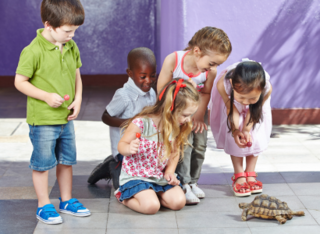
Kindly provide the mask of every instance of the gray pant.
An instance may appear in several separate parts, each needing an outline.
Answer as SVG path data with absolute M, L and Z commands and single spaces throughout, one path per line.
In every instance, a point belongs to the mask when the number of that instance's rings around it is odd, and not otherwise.
M 201 173 L 202 165 L 204 161 L 206 148 L 207 148 L 207 130 L 204 129 L 202 133 L 195 133 L 192 131 L 188 138 L 189 143 L 193 146 L 193 148 L 188 145 L 185 148 L 183 161 L 179 163 L 176 169 L 176 173 L 180 176 L 180 180 L 182 184 L 197 183 Z M 207 110 L 204 119 L 206 124 L 208 124 L 208 112 Z

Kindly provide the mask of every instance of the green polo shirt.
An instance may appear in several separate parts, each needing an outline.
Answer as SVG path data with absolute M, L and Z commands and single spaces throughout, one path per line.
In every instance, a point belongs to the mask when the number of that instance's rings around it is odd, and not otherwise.
M 36 87 L 50 93 L 56 93 L 62 97 L 67 94 L 71 97 L 69 100 L 64 102 L 59 108 L 52 108 L 45 102 L 28 96 L 27 101 L 27 123 L 31 125 L 52 125 L 65 124 L 68 122 L 67 118 L 71 111 L 67 109 L 74 99 L 75 95 L 75 91 L 76 69 L 82 66 L 79 49 L 73 40 L 68 41 L 63 47 L 63 54 L 59 49 L 59 47 L 51 43 L 41 35 L 43 29 L 39 29 L 37 32 L 37 36 L 28 46 L 24 48 L 20 56 L 19 62 L 16 73 L 30 78 L 29 82 Z

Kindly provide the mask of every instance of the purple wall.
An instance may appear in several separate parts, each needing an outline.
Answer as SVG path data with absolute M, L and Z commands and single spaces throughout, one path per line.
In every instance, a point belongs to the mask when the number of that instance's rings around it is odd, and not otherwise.
M 82 74 L 124 74 L 126 67 L 126 56 L 131 49 L 140 46 L 147 46 L 155 52 L 158 62 L 158 72 L 165 57 L 174 51 L 184 49 L 195 32 L 205 26 L 215 26 L 223 29 L 230 37 L 233 47 L 233 51 L 226 63 L 220 66 L 219 71 L 234 62 L 246 57 L 259 61 L 270 74 L 274 90 L 272 97 L 272 108 L 320 108 L 320 102 L 316 92 L 320 89 L 320 54 L 318 48 L 320 44 L 320 8 L 319 1 L 305 0 L 248 0 L 244 1 L 224 0 L 105 0 L 81 0 L 86 12 L 86 19 L 84 24 L 78 29 L 74 38 L 80 49 L 83 63 Z M 36 36 L 36 29 L 42 27 L 40 16 L 40 0 L 0 0 L 0 76 L 13 76 L 16 68 L 21 50 Z
M 134 1 L 130 0 L 81 0 L 85 9 L 86 17 L 85 22 L 76 32 L 74 39 L 77 43 L 80 49 L 83 66 L 81 69 L 82 74 L 125 74 L 127 65 L 126 59 L 129 51 L 134 48 L 142 46 L 147 47 L 154 51 L 157 57 L 157 48 L 160 48 L 156 39 L 157 35 L 157 0 L 138 0 Z M 43 27 L 40 16 L 40 6 L 41 0 L 1 0 L 0 3 L 0 53 L 1 57 L 0 66 L 0 76 L 10 75 L 14 75 L 20 54 L 22 49 L 29 44 L 36 35 L 36 29 Z
M 161 7 L 161 62 L 171 52 L 185 48 L 188 42 L 197 30 L 206 26 L 213 26 L 223 29 L 228 35 L 233 45 L 233 52 L 225 63 L 219 67 L 218 72 L 226 66 L 243 58 L 249 58 L 261 62 L 264 67 L 270 74 L 273 87 L 272 102 L 272 108 L 320 108 L 319 92 L 320 88 L 320 54 L 319 50 L 320 42 L 320 8 L 319 1 L 305 0 L 292 0 L 288 1 L 282 0 L 263 0 L 259 1 L 253 0 L 240 1 L 228 0 L 221 1 L 217 0 L 204 0 L 200 1 L 188 0 L 161 0 Z

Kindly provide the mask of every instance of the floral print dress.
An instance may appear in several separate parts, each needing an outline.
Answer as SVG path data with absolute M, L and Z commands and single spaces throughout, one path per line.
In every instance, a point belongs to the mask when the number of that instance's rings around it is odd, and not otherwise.
M 163 186 L 168 184 L 164 177 L 164 170 L 168 162 L 168 159 L 163 160 L 162 158 L 164 150 L 163 143 L 158 141 L 158 131 L 156 126 L 153 121 L 150 117 L 144 117 L 142 118 L 136 118 L 131 122 L 138 126 L 141 130 L 140 145 L 137 153 L 128 156 L 124 156 L 122 164 L 122 168 L 120 176 L 120 185 L 123 185 L 128 182 L 132 180 L 141 180 L 158 184 Z

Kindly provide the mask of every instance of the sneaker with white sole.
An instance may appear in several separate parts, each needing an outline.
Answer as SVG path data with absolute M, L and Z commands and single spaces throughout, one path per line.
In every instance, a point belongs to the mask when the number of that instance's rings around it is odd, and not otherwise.
M 191 188 L 191 190 L 199 199 L 203 199 L 205 196 L 205 194 L 203 190 L 198 187 L 197 183 L 192 183 L 194 184 L 189 184 Z
M 60 212 L 73 215 L 76 216 L 83 217 L 92 215 L 91 214 L 91 212 L 86 208 L 75 198 L 73 198 L 67 201 L 63 202 L 62 202 L 61 198 L 59 198 L 60 202 L 59 209 L 60 207 Z
M 39 207 L 37 210 L 37 216 L 36 214 L 37 219 L 46 224 L 59 224 L 63 222 L 62 217 L 58 214 L 56 210 L 52 204 L 48 204 L 42 207 Z
M 184 186 L 183 184 L 183 189 L 185 192 L 186 200 L 186 204 L 189 205 L 194 205 L 199 203 L 200 201 L 198 197 L 193 193 L 189 185 L 190 184 L 185 184 Z

